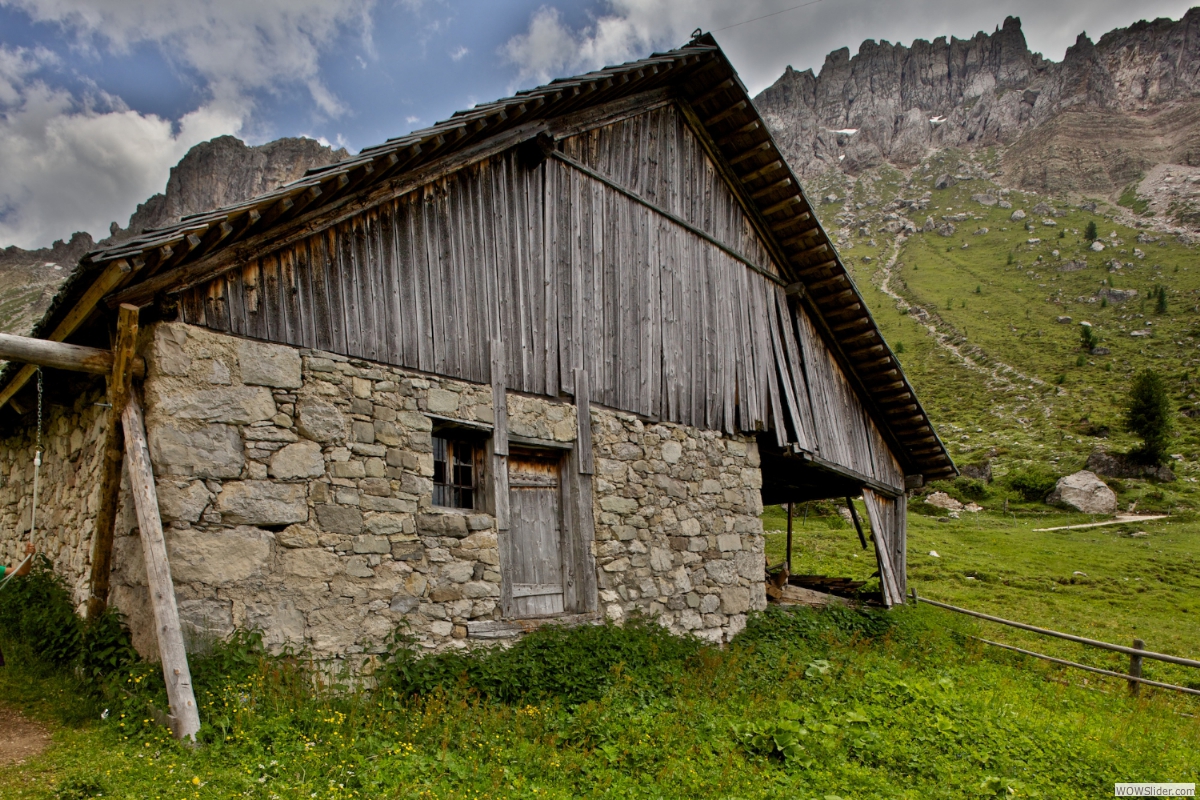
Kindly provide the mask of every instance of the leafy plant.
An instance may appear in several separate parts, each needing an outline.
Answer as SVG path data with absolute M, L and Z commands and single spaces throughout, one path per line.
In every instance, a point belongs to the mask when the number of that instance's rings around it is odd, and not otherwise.
M 749 752 L 786 762 L 799 763 L 803 766 L 811 766 L 814 760 L 802 742 L 810 736 L 810 731 L 801 725 L 803 711 L 795 702 L 785 701 L 778 706 L 778 717 L 735 724 L 731 726 L 734 738 Z
M 964 476 L 959 476 L 954 479 L 952 486 L 954 495 L 960 500 L 977 501 L 984 500 L 988 493 L 987 484 L 980 480 Z
M 1027 467 L 1016 468 L 1007 473 L 1006 482 L 1009 487 L 1027 501 L 1040 501 L 1054 489 L 1057 482 L 1057 475 L 1044 465 L 1034 464 Z

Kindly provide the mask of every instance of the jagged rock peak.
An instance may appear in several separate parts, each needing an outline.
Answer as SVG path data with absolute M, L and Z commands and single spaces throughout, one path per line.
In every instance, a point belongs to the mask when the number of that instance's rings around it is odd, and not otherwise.
M 244 201 L 302 177 L 308 169 L 327 165 L 348 157 L 345 149 L 334 149 L 309 138 L 285 138 L 250 147 L 234 136 L 224 135 L 194 146 L 171 171 L 164 193 L 155 195 L 139 206 L 132 216 L 126 229 L 115 228 L 111 231 L 115 239 L 126 238 L 148 228 L 157 228 L 177 222 L 181 217 Z
M 1029 50 L 1018 18 L 1009 16 L 992 34 L 981 32 L 968 39 L 915 40 L 910 46 L 866 40 L 852 57 L 847 47 L 829 53 L 818 75 L 790 68 L 754 100 L 797 171 L 809 175 L 839 166 L 850 173 L 887 161 L 902 166 L 915 164 L 933 148 L 952 146 L 987 146 L 1012 142 L 1024 132 L 1068 110 L 1101 109 L 1135 112 L 1200 96 L 1200 9 L 1192 9 L 1180 20 L 1159 19 L 1108 32 L 1095 43 L 1083 32 L 1059 64 Z

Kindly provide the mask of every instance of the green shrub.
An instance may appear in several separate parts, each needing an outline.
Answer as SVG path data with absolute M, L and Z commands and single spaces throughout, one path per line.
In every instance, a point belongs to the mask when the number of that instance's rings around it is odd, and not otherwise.
M 1140 372 L 1135 376 L 1129 394 L 1125 417 L 1125 429 L 1142 438 L 1142 444 L 1135 454 L 1152 463 L 1161 463 L 1165 457 L 1168 444 L 1173 433 L 1173 408 L 1163 380 L 1155 371 L 1147 369 Z
M 1057 475 L 1045 465 L 1035 464 L 1027 467 L 1017 468 L 1010 471 L 1006 478 L 1007 486 L 1028 501 L 1040 501 L 1056 487 Z
M 556 698 L 571 706 L 601 698 L 619 674 L 631 675 L 635 684 L 652 694 L 668 687 L 672 680 L 704 646 L 698 639 L 675 636 L 650 620 L 634 616 L 621 627 L 611 623 L 573 627 L 547 625 L 526 636 L 507 649 L 495 648 L 421 656 L 401 637 L 390 661 L 378 673 L 380 685 L 406 695 L 426 695 L 438 689 L 471 688 L 484 697 L 506 703 L 535 702 Z
M 137 659 L 128 630 L 119 612 L 111 608 L 96 619 L 85 621 L 76 614 L 70 593 L 45 556 L 38 554 L 33 560 L 29 574 L 10 581 L 0 592 L 0 635 L 5 641 L 23 648 L 40 663 L 55 669 L 77 669 L 88 679 L 101 679 L 118 672 Z
M 953 482 L 953 494 L 961 501 L 979 501 L 984 499 L 987 495 L 988 490 L 986 485 L 983 481 L 965 476 L 957 476 Z
M 1083 350 L 1090 351 L 1099 344 L 1099 340 L 1092 326 L 1086 323 L 1080 323 L 1080 345 Z
M 1093 241 L 1097 239 L 1099 235 L 1095 221 L 1093 220 L 1088 222 L 1085 231 L 1084 237 L 1089 241 Z

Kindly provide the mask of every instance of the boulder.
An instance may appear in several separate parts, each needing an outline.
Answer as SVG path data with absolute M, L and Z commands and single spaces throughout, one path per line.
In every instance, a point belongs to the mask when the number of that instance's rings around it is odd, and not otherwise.
M 948 174 L 942 174 L 935 179 L 934 188 L 937 189 L 946 189 L 955 185 L 957 181 L 954 177 Z
M 999 200 L 996 196 L 989 194 L 976 194 L 971 196 L 971 200 L 985 206 L 995 206 Z
M 1090 454 L 1085 465 L 1087 469 L 1098 475 L 1115 478 L 1151 478 L 1166 482 L 1174 481 L 1176 477 L 1172 470 L 1164 465 L 1146 464 L 1122 454 L 1110 453 L 1102 449 L 1097 449 Z
M 923 498 L 925 503 L 941 509 L 958 511 L 963 509 L 963 504 L 944 492 L 935 492 Z
M 1117 496 L 1094 472 L 1082 470 L 1059 479 L 1055 488 L 1047 498 L 1047 502 L 1053 505 L 1067 506 L 1087 514 L 1114 514 L 1117 510 Z
M 1103 251 L 1106 248 L 1104 244 L 1098 240 L 1092 242 L 1090 248 L 1092 251 L 1099 252 Z
M 1010 216 L 1010 221 L 1016 222 L 1026 219 L 1026 212 L 1021 209 L 1015 209 Z
M 960 467 L 960 472 L 963 476 L 987 483 L 991 483 L 993 478 L 992 474 L 991 459 L 979 463 L 964 465 Z
M 952 237 L 955 233 L 956 229 L 954 224 L 950 222 L 946 222 L 936 230 L 938 234 L 944 237 Z

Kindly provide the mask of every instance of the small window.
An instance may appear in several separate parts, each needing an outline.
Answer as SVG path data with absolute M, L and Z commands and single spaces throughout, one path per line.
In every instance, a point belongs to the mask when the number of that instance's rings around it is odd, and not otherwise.
M 433 439 L 434 467 L 432 503 L 437 506 L 468 509 L 474 509 L 478 487 L 478 445 L 468 440 L 434 434 Z

